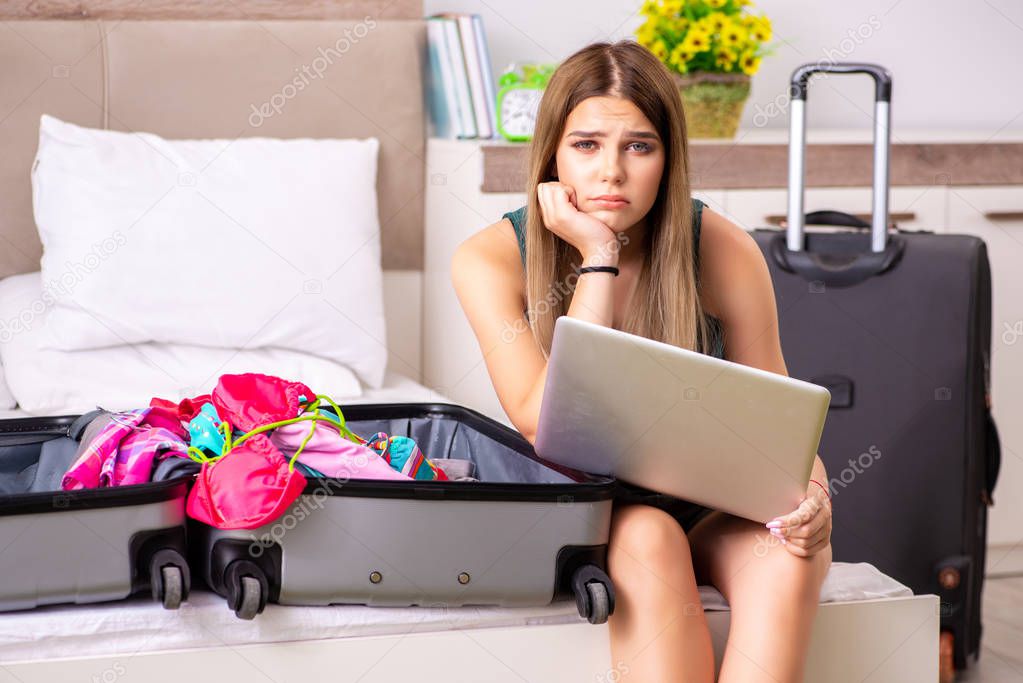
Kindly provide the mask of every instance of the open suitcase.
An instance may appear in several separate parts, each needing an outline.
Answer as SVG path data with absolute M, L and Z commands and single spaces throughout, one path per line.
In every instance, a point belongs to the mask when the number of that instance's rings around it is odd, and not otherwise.
M 0 421 L 0 611 L 15 610 L 60 603 L 86 603 L 123 599 L 134 593 L 149 590 L 166 608 L 176 608 L 188 597 L 190 578 L 186 557 L 185 497 L 188 489 L 188 479 L 178 478 L 138 485 L 62 492 L 60 480 L 73 460 L 84 431 L 100 411 L 80 416 L 23 418 Z
M 764 229 L 753 233 L 769 264 L 776 294 L 781 338 L 790 375 L 826 386 L 833 395 L 820 447 L 834 499 L 833 556 L 835 561 L 868 562 L 919 593 L 934 593 L 941 597 L 942 667 L 944 674 L 966 665 L 968 655 L 978 656 L 981 633 L 981 596 L 985 567 L 987 515 L 999 467 L 999 443 L 990 411 L 991 281 L 985 243 L 971 236 L 888 230 L 888 178 L 890 74 L 881 67 L 869 64 L 810 64 L 795 70 L 792 81 L 788 232 Z M 818 71 L 870 74 L 876 83 L 874 188 L 872 225 L 846 213 L 827 211 L 803 216 L 806 87 L 810 76 Z M 803 234 L 803 224 L 841 225 L 852 230 Z
M 605 566 L 615 480 L 579 472 L 541 460 L 521 434 L 468 408 L 436 403 L 342 405 L 348 428 L 359 434 L 385 433 L 413 437 L 428 458 L 464 459 L 474 463 L 476 481 L 387 481 L 363 479 L 310 479 L 304 492 L 277 521 L 252 530 L 220 530 L 196 522 L 190 532 L 193 571 L 225 598 L 238 617 L 251 620 L 270 602 L 291 605 L 361 604 L 386 606 L 545 605 L 558 598 L 574 596 L 580 614 L 592 623 L 603 623 L 614 610 L 614 591 Z

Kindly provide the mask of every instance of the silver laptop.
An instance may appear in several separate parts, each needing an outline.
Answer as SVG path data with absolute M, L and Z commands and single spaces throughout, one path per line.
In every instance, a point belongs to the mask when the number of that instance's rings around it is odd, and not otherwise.
M 830 392 L 820 386 L 688 350 L 568 316 L 560 316 L 556 322 L 534 448 L 541 458 L 584 471 L 612 477 L 762 523 L 795 510 L 806 491 L 830 400 Z

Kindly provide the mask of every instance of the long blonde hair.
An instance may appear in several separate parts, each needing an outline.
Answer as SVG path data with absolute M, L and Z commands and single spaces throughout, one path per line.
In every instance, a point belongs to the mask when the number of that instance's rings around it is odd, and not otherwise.
M 693 239 L 693 214 L 689 182 L 686 128 L 680 93 L 666 67 L 650 51 L 633 41 L 624 40 L 613 43 L 602 42 L 589 45 L 569 57 L 553 73 L 541 100 L 530 150 L 527 189 L 526 253 L 527 313 L 532 332 L 545 357 L 549 355 L 556 318 L 567 313 L 575 283 L 567 284 L 572 275 L 573 247 L 544 226 L 537 194 L 537 184 L 555 180 L 555 156 L 570 112 L 585 99 L 597 96 L 611 96 L 631 100 L 654 126 L 665 148 L 665 163 L 657 197 L 647 216 L 647 230 L 640 273 L 622 330 L 648 338 L 707 353 L 709 344 L 708 325 L 698 295 L 698 276 Z M 567 289 L 567 296 L 558 295 Z

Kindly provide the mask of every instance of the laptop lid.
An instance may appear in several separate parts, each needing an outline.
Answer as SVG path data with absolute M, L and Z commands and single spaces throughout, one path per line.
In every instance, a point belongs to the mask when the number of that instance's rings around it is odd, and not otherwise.
M 612 475 L 627 482 L 760 522 L 793 511 L 805 494 L 830 400 L 827 388 L 563 315 L 556 322 L 535 443 L 536 453 L 547 460 L 596 474 Z

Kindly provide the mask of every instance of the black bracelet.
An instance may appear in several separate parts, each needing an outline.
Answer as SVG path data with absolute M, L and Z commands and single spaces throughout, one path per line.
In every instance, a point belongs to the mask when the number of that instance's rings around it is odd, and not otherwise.
M 612 266 L 587 266 L 579 269 L 577 273 L 581 274 L 589 272 L 610 272 L 615 276 L 619 276 L 619 268 Z

